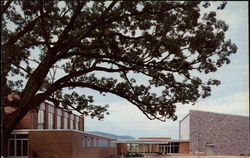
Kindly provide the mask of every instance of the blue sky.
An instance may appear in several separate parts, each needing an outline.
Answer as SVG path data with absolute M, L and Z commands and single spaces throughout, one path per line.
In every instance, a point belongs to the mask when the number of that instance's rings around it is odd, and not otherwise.
M 136 107 L 125 100 L 109 94 L 104 97 L 94 98 L 99 103 L 110 105 L 109 112 L 111 114 L 105 117 L 104 121 L 99 121 L 96 119 L 92 119 L 88 117 L 85 118 L 85 131 L 93 131 L 95 130 L 112 133 L 120 135 L 130 135 L 135 137 L 148 136 L 168 137 L 177 138 L 179 130 L 178 128 L 180 119 L 187 115 L 190 109 L 196 109 L 214 112 L 249 116 L 249 53 L 248 18 L 248 1 L 240 1 L 236 2 L 229 2 L 224 10 L 217 12 L 217 17 L 225 21 L 229 25 L 229 29 L 226 34 L 226 38 L 230 38 L 237 45 L 238 49 L 237 53 L 231 56 L 231 63 L 222 67 L 216 73 L 209 74 L 208 78 L 215 78 L 221 80 L 221 85 L 217 87 L 212 88 L 212 95 L 208 98 L 199 100 L 195 106 L 178 104 L 176 113 L 178 117 L 178 121 L 167 120 L 165 123 L 157 120 L 148 120 Z

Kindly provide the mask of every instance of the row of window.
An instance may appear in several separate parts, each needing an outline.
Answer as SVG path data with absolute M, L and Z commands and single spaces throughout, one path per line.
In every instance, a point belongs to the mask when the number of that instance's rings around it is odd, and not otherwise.
M 11 135 L 10 139 L 8 141 L 8 156 L 28 156 L 28 135 L 20 134 L 16 134 L 18 135 Z
M 54 108 L 53 106 L 49 106 L 48 117 L 48 129 L 75 129 L 79 130 L 79 117 L 74 118 L 74 116 L 73 114 L 69 117 L 68 113 L 65 112 L 64 115 L 66 116 L 62 117 L 62 112 L 63 112 L 60 108 L 57 112 L 57 115 L 54 115 Z M 41 104 L 40 108 L 38 112 L 38 129 L 45 129 L 45 105 Z M 56 127 L 54 126 L 54 122 L 56 121 Z M 63 122 L 63 127 L 62 125 Z M 69 126 L 68 124 L 69 122 Z M 55 121 L 54 120 L 55 118 Z
M 97 138 L 88 136 L 83 136 L 82 139 L 82 147 L 115 147 L 115 143 L 112 143 L 112 142 L 108 140 L 102 139 Z

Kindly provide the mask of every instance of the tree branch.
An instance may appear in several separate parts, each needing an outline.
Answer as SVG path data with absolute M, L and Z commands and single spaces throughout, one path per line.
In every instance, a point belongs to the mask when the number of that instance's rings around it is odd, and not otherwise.
M 80 55 L 85 57 L 88 58 L 105 59 L 105 58 L 110 59 L 115 59 L 113 60 L 124 62 L 133 64 L 145 67 L 156 68 L 156 69 L 160 69 L 173 72 L 177 72 L 179 71 L 165 67 L 157 65 L 159 64 L 152 65 L 154 64 L 144 64 L 143 62 L 137 61 L 130 59 L 127 57 L 123 57 L 112 55 L 101 55 L 94 53 L 90 53 L 74 52 L 69 52 L 71 53 L 61 54 L 61 55 L 57 57 L 57 60 L 70 57 L 71 56 Z
M 65 39 L 69 32 L 73 27 L 74 23 L 76 20 L 81 11 L 81 10 L 85 4 L 87 2 L 82 2 L 76 9 L 73 15 L 70 20 L 70 21 L 67 25 L 63 31 L 63 32 L 60 36 L 57 42 L 57 46 L 60 47 L 60 46 L 65 40 Z
M 30 75 L 31 73 L 24 68 L 16 64 L 13 64 L 14 66 L 22 70 L 28 74 Z
M 110 34 L 115 35 L 116 35 L 122 38 L 124 38 L 130 40 L 136 40 L 141 39 L 146 37 L 144 36 L 132 37 L 123 35 L 122 33 L 115 32 Z
M 8 0 L 5 5 L 1 6 L 1 18 L 6 11 L 10 5 L 13 1 L 14 0 Z M 4 0 L 3 1 L 2 3 L 4 3 Z
M 44 14 L 43 10 L 44 4 L 43 0 L 41 0 L 40 2 L 40 6 L 39 10 L 40 8 L 41 20 L 41 27 L 43 34 L 45 42 L 46 45 L 49 50 L 51 48 L 49 42 L 50 44 L 50 40 L 48 39 L 50 39 L 47 31 L 46 31 L 44 18 Z
M 70 105 L 72 104 L 64 100 L 55 99 L 50 97 L 48 97 L 47 100 L 53 102 L 53 103 L 57 102 L 55 103 L 59 102 L 64 103 L 66 104 L 79 113 L 83 115 L 85 115 L 85 114 L 76 108 L 72 105 Z
M 81 82 L 68 82 L 64 84 L 62 84 L 60 88 L 69 87 L 81 87 L 88 88 L 99 91 L 100 92 L 108 92 L 114 94 L 127 100 L 131 103 L 133 104 L 141 111 L 145 114 L 147 118 L 151 120 L 155 119 L 162 120 L 156 116 L 153 117 L 153 118 L 148 115 L 140 106 L 140 104 L 148 105 L 147 104 L 149 103 L 144 103 L 135 98 L 131 99 L 131 97 L 124 95 L 126 94 L 120 93 L 117 91 L 102 87 L 92 84 Z M 164 121 L 163 119 L 162 121 Z
M 116 0 L 112 1 L 112 2 L 104 12 L 104 14 L 111 10 L 113 7 L 118 1 L 119 0 Z
M 33 28 L 39 19 L 41 17 L 39 16 L 37 17 L 31 22 L 22 29 L 24 30 L 21 30 L 21 31 L 17 33 L 13 36 L 4 44 L 3 43 L 3 48 L 1 49 L 5 49 L 7 48 L 11 46 L 9 45 L 12 45 L 24 35 L 29 32 L 32 31 Z

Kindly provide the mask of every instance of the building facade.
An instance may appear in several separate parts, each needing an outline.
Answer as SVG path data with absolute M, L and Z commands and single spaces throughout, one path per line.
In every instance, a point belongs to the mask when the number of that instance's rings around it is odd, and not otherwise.
M 211 155 L 250 155 L 249 117 L 208 112 L 191 110 L 190 113 L 179 122 L 179 139 L 172 139 L 169 137 L 139 137 L 138 139 L 118 140 L 85 132 L 84 131 L 84 118 L 66 111 L 60 108 L 57 108 L 51 104 L 44 102 L 39 106 L 38 110 L 31 111 L 17 124 L 16 128 L 12 133 L 8 141 L 8 152 L 7 154 L 9 158 L 81 158 L 104 158 L 111 155 L 122 155 L 128 152 L 136 152 L 146 154 L 188 154 Z M 9 108 L 5 108 L 5 113 L 10 113 L 16 109 Z
M 75 114 L 71 112 L 66 111 L 61 108 L 57 108 L 53 106 L 53 105 L 46 102 L 44 102 L 39 106 L 38 110 L 33 110 L 27 113 L 21 121 L 17 124 L 16 129 L 73 129 L 77 130 L 84 131 L 84 118 Z M 9 113 L 16 109 L 6 107 L 5 112 Z
M 84 118 L 66 111 L 60 108 L 57 108 L 51 104 L 44 102 L 39 106 L 38 110 L 34 110 L 27 113 L 25 117 L 18 123 L 15 130 L 11 134 L 11 136 L 8 141 L 8 152 L 7 154 L 9 158 L 15 157 L 16 158 L 46 158 L 44 157 L 53 158 L 102 158 L 111 155 L 116 155 L 116 147 L 114 143 L 111 143 L 116 140 L 114 139 L 97 135 L 91 134 L 84 132 Z M 9 108 L 5 108 L 6 113 L 10 113 L 16 109 Z
M 132 140 L 120 140 L 116 141 L 117 145 L 118 153 L 135 152 L 146 154 L 180 154 L 203 155 L 250 155 L 250 144 L 249 121 L 249 116 L 242 116 L 216 113 L 212 112 L 198 111 L 191 110 L 189 114 L 182 119 L 179 124 L 179 139 L 172 139 L 169 137 L 152 137 L 140 138 Z
M 117 145 L 117 153 L 121 155 L 125 154 L 129 152 L 137 153 L 141 153 L 146 155 L 157 154 L 165 155 L 170 154 L 189 154 L 189 141 L 187 140 L 178 140 L 172 139 L 169 137 L 150 137 L 142 138 L 142 137 L 138 139 L 118 140 L 116 141 Z
M 180 140 L 185 139 L 189 139 L 190 153 L 192 154 L 199 153 L 209 155 L 246 155 L 250 154 L 250 150 L 249 127 L 249 117 L 245 116 L 232 115 L 209 112 L 199 111 L 195 111 L 191 110 L 189 114 L 182 120 L 180 122 Z

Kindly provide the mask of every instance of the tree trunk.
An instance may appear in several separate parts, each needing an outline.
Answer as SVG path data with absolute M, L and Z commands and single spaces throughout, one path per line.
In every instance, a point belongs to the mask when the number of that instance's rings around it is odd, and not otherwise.
M 4 122 L 0 122 L 2 123 L 2 129 L 1 133 L 2 139 L 1 138 L 2 144 L 1 153 L 3 154 L 7 154 L 7 147 L 8 139 L 12 131 L 16 126 L 19 121 L 27 114 L 27 112 L 33 109 L 46 99 L 46 98 L 50 94 L 40 96 L 36 95 L 37 92 L 43 83 L 44 79 L 46 76 L 52 64 L 50 55 L 49 57 L 48 55 L 43 62 L 37 67 L 28 81 L 20 99 L 20 103 L 17 107 L 17 108 L 13 113 L 6 115 L 1 115 L 5 117 L 0 119 Z M 6 93 L 2 93 L 1 96 L 1 100 L 3 100 Z M 4 109 L 2 105 L 1 108 L 2 114 L 4 111 Z M 5 104 L 0 104 L 3 105 Z
M 22 111 L 18 113 L 17 110 L 12 113 L 7 115 L 5 115 L 3 122 L 2 134 L 2 138 L 4 138 L 0 141 L 2 141 L 2 147 L 1 152 L 3 156 L 7 156 L 8 148 L 7 149 L 8 145 L 8 140 L 10 136 L 12 131 L 13 131 L 20 120 L 27 114 L 28 110 L 22 110 Z
M 1 153 L 3 154 L 7 154 L 8 139 L 9 139 L 11 133 L 22 118 L 30 111 L 34 109 L 44 101 L 50 94 L 45 93 L 43 94 L 37 95 L 30 99 L 30 102 L 23 107 L 18 106 L 16 110 L 12 113 L 7 115 L 5 113 L 4 117 L 5 116 L 2 123 L 2 128 L 1 132 L 2 140 L 1 138 L 2 144 Z M 5 156 L 7 155 L 2 155 Z M 3 111 L 4 113 L 4 110 Z

